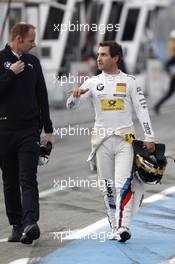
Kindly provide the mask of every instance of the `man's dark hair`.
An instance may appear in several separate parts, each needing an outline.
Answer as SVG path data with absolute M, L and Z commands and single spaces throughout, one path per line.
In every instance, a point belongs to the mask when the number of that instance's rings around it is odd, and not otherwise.
M 120 61 L 123 55 L 123 53 L 121 45 L 120 45 L 114 41 L 102 41 L 104 42 L 100 42 L 99 45 L 99 46 L 104 47 L 109 47 L 109 52 L 112 58 L 116 56 L 119 56 L 119 60 L 118 62 Z

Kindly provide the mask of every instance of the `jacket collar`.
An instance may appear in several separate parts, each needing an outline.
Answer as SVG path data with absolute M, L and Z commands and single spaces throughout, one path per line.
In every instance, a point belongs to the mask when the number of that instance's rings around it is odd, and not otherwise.
M 7 54 L 14 57 L 15 59 L 19 59 L 20 58 L 16 55 L 15 54 L 11 49 L 8 43 L 7 43 L 5 47 L 5 50 L 6 54 Z M 23 54 L 19 57 L 21 58 L 23 55 Z

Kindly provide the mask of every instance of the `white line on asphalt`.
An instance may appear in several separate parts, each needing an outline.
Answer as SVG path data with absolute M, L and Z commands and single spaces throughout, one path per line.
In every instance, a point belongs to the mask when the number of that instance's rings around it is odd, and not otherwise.
M 166 189 L 157 194 L 155 194 L 149 197 L 144 199 L 143 202 L 143 203 L 147 204 L 148 203 L 154 202 L 163 198 L 168 195 L 173 194 L 171 193 L 175 193 L 175 186 L 173 186 L 171 187 Z M 40 198 L 43 198 L 58 192 L 69 188 L 67 186 L 63 187 L 65 186 L 61 187 L 57 187 L 53 188 L 43 191 L 40 192 L 39 195 Z M 93 175 L 89 176 L 92 177 L 96 177 Z
M 35 262 L 40 260 L 40 258 L 31 258 L 33 259 L 27 258 L 21 258 L 23 259 L 19 259 L 11 262 L 8 264 L 28 264 L 30 259 L 31 260 L 33 261 L 30 263 L 35 263 Z
M 11 262 L 8 264 L 27 264 L 29 260 L 29 258 L 22 258 L 24 259 L 19 259 Z
M 61 187 L 57 187 L 48 189 L 49 190 L 41 191 L 39 194 L 39 198 L 44 198 L 48 196 L 63 190 L 67 189 L 67 187 L 63 187 L 65 186 Z
M 64 237 L 64 240 L 72 240 L 72 236 L 74 239 L 78 239 L 82 237 L 85 237 L 91 233 L 93 233 L 101 228 L 103 228 L 103 227 L 108 225 L 108 218 L 106 218 L 108 217 L 104 218 L 84 228 L 74 232 L 75 231 L 70 232 L 73 233 Z
M 8 239 L 6 238 L 2 239 L 0 239 L 0 243 L 7 242 Z
M 159 193 L 153 195 L 149 197 L 144 199 L 143 202 L 145 204 L 155 202 L 166 197 L 167 196 L 172 194 L 175 193 L 175 186 L 173 186 L 164 190 Z
M 172 257 L 172 258 L 160 263 L 161 264 L 175 264 L 175 257 Z

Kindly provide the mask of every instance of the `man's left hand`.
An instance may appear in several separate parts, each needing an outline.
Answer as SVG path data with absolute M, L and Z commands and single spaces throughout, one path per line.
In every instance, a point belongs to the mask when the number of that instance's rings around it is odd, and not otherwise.
M 51 142 L 53 145 L 54 141 L 54 135 L 51 133 L 46 133 L 42 140 L 43 143 L 46 144 L 48 143 L 46 142 Z
M 151 153 L 153 153 L 155 150 L 155 143 L 153 142 L 144 141 L 143 144 L 143 148 L 147 148 L 147 150 Z

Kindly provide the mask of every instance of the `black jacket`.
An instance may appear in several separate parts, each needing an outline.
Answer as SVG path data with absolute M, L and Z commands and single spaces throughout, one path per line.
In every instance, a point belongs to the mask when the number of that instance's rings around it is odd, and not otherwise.
M 18 59 L 12 52 L 9 46 L 7 44 L 4 50 L 0 50 L 0 129 L 5 128 L 22 129 L 34 127 L 44 127 L 44 131 L 47 133 L 53 132 L 52 124 L 49 113 L 48 96 L 44 78 L 39 60 L 34 56 L 30 54 L 23 54 L 19 59 L 24 62 L 25 66 L 24 71 L 16 75 L 9 68 L 11 63 L 15 63 Z

